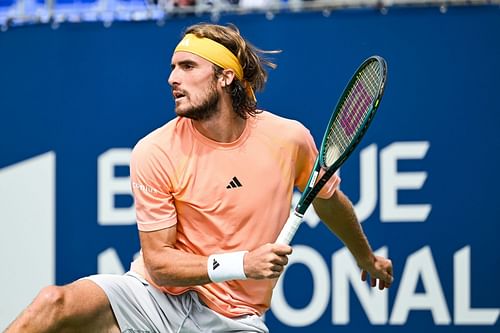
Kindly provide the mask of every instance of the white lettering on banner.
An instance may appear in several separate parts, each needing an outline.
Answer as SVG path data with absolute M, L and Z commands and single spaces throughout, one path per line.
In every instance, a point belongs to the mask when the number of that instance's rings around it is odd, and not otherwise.
M 283 277 L 279 280 L 274 292 L 271 311 L 283 324 L 293 327 L 304 327 L 312 324 L 324 316 L 331 298 L 332 303 L 331 322 L 335 325 L 345 325 L 350 323 L 350 288 L 352 288 L 370 323 L 374 325 L 405 325 L 411 311 L 420 310 L 429 311 L 436 325 L 451 325 L 452 320 L 430 247 L 426 246 L 409 255 L 404 267 L 397 290 L 391 287 L 390 292 L 396 292 L 395 302 L 390 310 L 388 302 L 388 292 L 381 292 L 360 281 L 358 266 L 345 247 L 332 254 L 330 266 L 313 247 L 297 245 L 287 267 L 297 264 L 305 265 L 312 275 L 314 287 L 311 299 L 305 307 L 297 309 L 288 304 L 283 288 Z M 397 172 L 398 160 L 421 159 L 425 157 L 430 146 L 429 141 L 413 142 L 395 142 L 380 150 L 380 166 L 378 160 L 377 145 L 371 144 L 360 151 L 360 195 L 355 210 L 361 222 L 369 218 L 375 212 L 380 192 L 380 222 L 426 222 L 432 208 L 431 204 L 401 204 L 398 199 L 398 190 L 421 190 L 427 178 L 427 172 Z M 115 195 L 131 195 L 130 177 L 116 177 L 113 170 L 117 166 L 129 166 L 131 149 L 114 148 L 107 151 L 98 157 L 98 216 L 100 225 L 129 225 L 135 223 L 134 207 L 115 207 Z M 470 246 L 466 246 L 454 254 L 453 323 L 457 325 L 496 325 L 500 309 L 471 308 Z M 124 273 L 124 266 L 114 248 L 109 248 L 98 256 L 98 273 Z M 305 221 L 312 229 L 321 223 L 312 206 L 303 217 Z M 377 251 L 378 255 L 387 256 L 389 250 L 385 246 Z M 132 184 L 143 191 L 155 190 L 140 184 Z M 292 201 L 294 207 L 301 195 L 295 191 Z M 420 279 L 424 292 L 415 292 Z M 380 190 L 376 187 L 380 171 Z
M 273 312 L 278 319 L 290 326 L 297 327 L 301 327 L 309 325 L 313 323 L 319 319 L 325 311 L 329 301 L 329 278 L 328 268 L 321 255 L 311 247 L 300 245 L 294 246 L 292 255 L 289 256 L 289 261 L 287 268 L 296 263 L 300 263 L 306 266 L 312 274 L 314 287 L 313 294 L 310 304 L 302 309 L 295 309 L 289 306 L 286 301 L 283 289 L 283 278 L 279 279 L 273 293 L 272 303 L 273 308 L 278 308 L 280 311 Z
M 331 266 L 333 274 L 331 279 L 332 291 L 332 325 L 344 325 L 349 323 L 350 302 L 349 295 L 349 285 L 353 288 L 371 324 L 376 325 L 405 325 L 412 310 L 426 310 L 431 312 L 433 320 L 436 325 L 451 325 L 452 322 L 430 247 L 426 246 L 409 255 L 405 264 L 390 317 L 388 321 L 388 292 L 394 292 L 393 288 L 383 292 L 373 289 L 368 284 L 360 281 L 360 272 L 354 259 L 344 247 L 333 254 Z M 327 309 L 328 301 L 325 296 L 317 293 L 326 293 L 331 289 L 326 284 L 330 278 L 326 263 L 321 255 L 314 248 L 303 245 L 294 246 L 293 258 L 274 289 L 271 311 L 285 325 L 293 327 L 303 327 L 311 324 L 320 319 Z M 470 309 L 470 247 L 466 246 L 455 253 L 453 274 L 454 288 L 454 325 L 495 325 L 499 316 L 500 309 Z M 283 283 L 289 268 L 292 264 L 303 264 L 309 269 L 313 277 L 314 291 L 310 303 L 302 309 L 292 308 L 287 302 L 283 289 Z M 417 284 L 420 278 L 425 292 L 416 293 Z M 384 247 L 375 252 L 380 255 L 388 255 L 388 249 Z
M 416 190 L 422 188 L 427 176 L 427 172 L 397 172 L 397 161 L 403 159 L 419 159 L 424 158 L 429 147 L 429 142 L 424 141 L 420 142 L 395 142 L 381 150 L 380 183 L 380 198 L 380 222 L 421 222 L 426 220 L 431 210 L 431 204 L 409 205 L 398 204 L 398 190 L 405 189 L 411 189 Z M 113 169 L 117 166 L 129 166 L 131 148 L 113 148 L 98 156 L 98 223 L 102 225 L 130 225 L 135 223 L 135 216 L 133 204 L 129 207 L 115 207 L 115 195 L 132 195 L 130 185 L 130 177 L 115 177 Z M 370 217 L 375 210 L 378 201 L 377 194 L 377 145 L 371 144 L 360 151 L 360 197 L 354 207 L 361 223 Z M 320 221 L 313 209 L 312 207 L 306 213 L 304 219 L 311 227 L 315 228 Z M 141 184 L 132 184 L 143 191 L 152 192 L 157 190 Z M 301 195 L 294 192 L 293 205 L 294 207 Z
M 131 149 L 127 148 L 113 148 L 105 152 L 98 157 L 98 223 L 101 225 L 130 225 L 135 224 L 135 215 L 134 206 L 126 207 L 115 207 L 115 195 L 131 195 L 130 177 L 115 177 L 114 170 L 115 166 L 129 166 L 130 160 Z
M 459 325 L 479 325 L 483 324 L 490 325 L 494 325 L 497 321 L 500 313 L 500 309 L 474 309 L 470 308 L 471 288 L 471 281 L 470 274 L 471 270 L 470 261 L 470 246 L 466 246 L 454 254 L 454 275 L 455 279 L 454 296 L 454 313 L 455 323 Z
M 283 324 L 292 327 L 305 327 L 319 320 L 325 314 L 331 295 L 332 301 L 332 325 L 347 325 L 350 321 L 350 287 L 352 287 L 371 325 L 386 325 L 388 321 L 388 291 L 381 292 L 360 281 L 360 271 L 352 256 L 345 247 L 332 254 L 332 292 L 330 296 L 330 277 L 327 264 L 316 250 L 304 245 L 296 245 L 286 270 L 294 264 L 304 264 L 310 271 L 313 278 L 313 295 L 308 305 L 301 309 L 295 309 L 288 304 L 284 292 L 283 281 L 286 277 L 287 270 L 279 280 L 273 293 L 272 312 Z M 390 325 L 405 325 L 411 310 L 430 310 L 436 325 L 451 325 L 451 320 L 439 277 L 430 248 L 426 246 L 410 255 L 406 261 L 389 322 Z M 455 253 L 453 274 L 454 286 L 454 325 L 495 325 L 500 313 L 500 309 L 470 308 L 471 287 L 470 270 L 470 246 L 466 246 Z M 109 248 L 98 255 L 98 274 L 123 274 L 128 264 L 123 265 L 114 248 Z M 388 256 L 388 247 L 383 247 L 375 252 L 381 256 Z M 420 278 L 425 291 L 418 294 L 415 291 Z M 138 257 L 139 251 L 134 257 Z
M 406 323 L 408 315 L 411 310 L 430 310 L 432 314 L 435 324 L 442 325 L 448 325 L 451 321 L 450 316 L 435 264 L 429 247 L 426 246 L 408 257 L 403 272 L 398 292 L 395 300 L 394 307 L 390 320 L 390 324 L 399 325 Z M 419 277 L 421 278 L 425 291 L 424 293 L 415 293 Z
M 388 315 L 388 292 L 381 292 L 375 288 L 367 288 L 366 284 L 359 283 L 360 277 L 360 270 L 347 248 L 343 248 L 332 255 L 332 275 L 333 279 L 332 298 L 333 302 L 332 311 L 332 324 L 345 325 L 350 322 L 349 309 L 350 300 L 349 299 L 350 291 L 349 286 L 352 286 L 371 324 L 376 325 L 381 325 L 386 324 Z M 376 251 L 376 255 L 388 257 L 388 251 L 386 246 Z
M 111 247 L 105 250 L 98 255 L 98 269 L 97 274 L 114 274 L 121 275 L 125 273 L 125 267 L 129 267 L 129 262 L 123 265 L 115 249 Z M 134 255 L 134 259 L 140 255 L 140 252 L 138 252 Z
M 377 192 L 377 180 L 378 170 L 380 169 L 380 222 L 423 222 L 427 219 L 432 207 L 430 204 L 400 204 L 398 198 L 398 190 L 417 190 L 422 188 L 427 176 L 427 172 L 398 172 L 397 167 L 398 160 L 421 159 L 425 157 L 430 145 L 426 140 L 419 142 L 395 142 L 380 151 L 380 167 L 378 169 L 377 152 L 377 144 L 372 144 L 364 148 L 360 152 L 360 178 L 359 201 L 354 206 L 358 218 L 361 223 L 368 219 L 375 210 L 378 201 Z M 316 226 L 316 219 L 312 219 L 313 223 L 308 225 L 312 227 Z
M 114 274 L 121 275 L 125 273 L 125 269 L 121 262 L 121 261 L 115 249 L 113 248 L 109 248 L 101 252 L 98 256 L 98 274 Z
M 381 151 L 381 173 L 380 177 L 381 189 L 380 217 L 383 222 L 425 222 L 431 210 L 431 204 L 405 204 L 407 205 L 398 204 L 397 194 L 398 190 L 421 189 L 427 177 L 427 172 L 397 172 L 397 161 L 403 159 L 422 159 L 426 154 L 429 148 L 429 142 L 424 141 L 422 142 L 396 142 L 388 146 Z

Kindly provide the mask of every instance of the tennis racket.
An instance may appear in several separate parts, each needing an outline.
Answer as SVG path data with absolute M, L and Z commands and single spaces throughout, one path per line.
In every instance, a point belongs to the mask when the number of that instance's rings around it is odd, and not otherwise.
M 372 56 L 365 60 L 357 70 L 344 90 L 330 119 L 323 137 L 320 150 L 306 187 L 299 201 L 287 220 L 277 239 L 277 243 L 286 244 L 290 243 L 302 221 L 304 214 L 316 196 L 325 184 L 352 153 L 361 140 L 373 119 L 383 94 L 387 75 L 387 66 L 385 60 L 379 56 Z M 316 181 L 322 169 L 325 173 Z

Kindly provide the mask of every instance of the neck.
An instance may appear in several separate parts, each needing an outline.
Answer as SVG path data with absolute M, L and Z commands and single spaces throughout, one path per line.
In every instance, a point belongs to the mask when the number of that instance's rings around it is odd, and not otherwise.
M 233 110 L 230 100 L 222 98 L 218 106 L 220 109 L 213 117 L 203 120 L 192 120 L 193 126 L 203 135 L 210 139 L 218 142 L 227 143 L 234 142 L 240 137 L 244 130 L 246 125 L 246 120 L 238 116 Z

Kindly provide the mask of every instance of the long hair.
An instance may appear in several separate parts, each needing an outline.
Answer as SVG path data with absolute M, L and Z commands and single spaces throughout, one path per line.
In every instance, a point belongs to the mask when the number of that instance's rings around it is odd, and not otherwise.
M 233 25 L 224 26 L 211 24 L 197 24 L 187 28 L 184 34 L 193 34 L 200 38 L 208 38 L 221 44 L 231 51 L 238 59 L 243 69 L 243 80 L 247 82 L 251 86 L 254 91 L 262 91 L 267 80 L 268 74 L 265 68 L 266 66 L 273 69 L 277 67 L 273 62 L 264 58 L 264 54 L 271 54 L 281 52 L 279 51 L 266 51 L 258 49 L 242 37 L 237 27 Z M 241 117 L 245 119 L 258 113 L 256 101 L 252 97 L 248 95 L 243 82 L 235 77 L 231 85 L 227 86 L 226 91 L 232 96 L 232 105 L 235 112 Z M 216 75 L 218 76 L 222 74 L 223 69 L 214 65 Z

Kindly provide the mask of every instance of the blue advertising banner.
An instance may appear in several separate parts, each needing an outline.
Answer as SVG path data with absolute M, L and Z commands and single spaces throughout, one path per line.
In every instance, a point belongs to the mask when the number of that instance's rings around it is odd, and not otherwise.
M 342 189 L 350 197 L 374 250 L 393 259 L 396 279 L 390 290 L 381 292 L 361 282 L 356 262 L 311 210 L 294 240 L 294 255 L 274 294 L 272 307 L 264 319 L 272 332 L 498 332 L 500 255 L 498 242 L 500 210 L 497 199 L 500 141 L 497 132 L 500 116 L 498 112 L 500 41 L 500 9 L 493 6 L 474 7 L 426 8 L 391 8 L 386 12 L 370 9 L 293 13 L 222 15 L 219 23 L 234 23 L 258 48 L 284 51 L 273 56 L 278 68 L 272 71 L 265 91 L 257 95 L 261 108 L 304 122 L 319 144 L 325 123 L 349 77 L 363 60 L 374 53 L 385 57 L 389 67 L 388 85 L 379 112 L 361 145 L 340 171 Z M 56 30 L 47 25 L 19 27 L 0 34 L 0 207 L 2 270 L 0 277 L 0 330 L 9 323 L 45 284 L 64 284 L 93 273 L 124 273 L 139 249 L 127 163 L 136 141 L 174 116 L 171 93 L 167 81 L 172 51 L 186 26 L 203 21 L 210 21 L 210 17 L 187 16 L 162 22 L 119 22 L 106 29 L 101 23 L 62 24 Z

